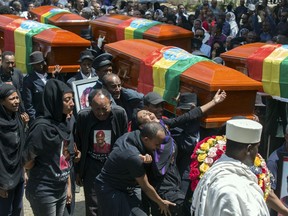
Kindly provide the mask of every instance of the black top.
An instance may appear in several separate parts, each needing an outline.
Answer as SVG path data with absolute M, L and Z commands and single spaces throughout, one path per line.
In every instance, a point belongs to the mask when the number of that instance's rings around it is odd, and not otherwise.
M 21 162 L 21 157 L 25 139 L 24 132 L 24 126 L 18 113 L 14 113 L 12 116 L 7 113 L 4 107 L 0 104 L 0 189 L 9 190 L 14 188 L 19 182 L 23 174 L 23 170 Z
M 135 178 L 145 175 L 145 171 L 143 161 L 140 159 L 139 154 L 146 154 L 144 147 L 140 138 L 140 131 L 133 131 L 125 134 L 121 137 L 115 142 L 114 147 L 102 169 L 101 173 L 96 177 L 98 181 L 110 185 L 111 187 L 124 192 L 128 192 L 134 189 L 137 184 Z

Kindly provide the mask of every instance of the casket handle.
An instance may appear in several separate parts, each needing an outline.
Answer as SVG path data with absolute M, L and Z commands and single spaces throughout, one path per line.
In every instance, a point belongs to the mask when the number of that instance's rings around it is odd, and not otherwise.
M 121 68 L 120 68 L 117 75 L 122 79 L 125 80 L 125 81 L 130 79 L 132 77 L 127 76 L 128 70 L 127 69 L 125 70 L 122 69 L 121 71 Z M 121 73 L 122 72 L 124 73 Z

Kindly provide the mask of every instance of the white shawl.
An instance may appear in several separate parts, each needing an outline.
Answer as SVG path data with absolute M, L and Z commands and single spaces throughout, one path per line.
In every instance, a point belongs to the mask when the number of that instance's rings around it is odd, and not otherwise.
M 257 178 L 246 165 L 223 154 L 221 158 L 207 171 L 198 184 L 194 192 L 191 209 L 195 216 L 263 216 L 270 215 L 266 204 L 264 200 L 263 192 L 257 183 Z

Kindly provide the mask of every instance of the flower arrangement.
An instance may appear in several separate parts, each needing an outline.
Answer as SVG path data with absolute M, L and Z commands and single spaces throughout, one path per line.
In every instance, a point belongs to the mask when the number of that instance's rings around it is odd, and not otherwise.
M 196 144 L 194 151 L 191 157 L 192 160 L 190 166 L 190 171 L 191 187 L 192 191 L 194 191 L 199 181 L 202 177 L 209 169 L 215 161 L 219 159 L 224 152 L 225 154 L 226 148 L 226 136 L 211 136 L 213 137 L 208 137 L 201 141 Z M 270 192 L 271 188 L 271 184 L 270 179 L 272 175 L 268 169 L 265 161 L 259 153 L 254 160 L 254 166 L 250 167 L 251 171 L 257 176 L 259 185 L 263 191 L 265 200 L 266 200 Z

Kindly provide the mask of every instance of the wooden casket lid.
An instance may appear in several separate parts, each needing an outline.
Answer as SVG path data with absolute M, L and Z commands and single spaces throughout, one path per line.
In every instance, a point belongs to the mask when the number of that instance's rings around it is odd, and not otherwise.
M 217 64 L 211 61 L 202 61 L 204 62 L 199 62 L 193 65 L 180 75 L 180 80 L 184 82 L 188 82 L 198 87 L 200 87 L 209 91 L 216 91 L 220 88 L 226 90 L 258 90 L 262 87 L 261 83 L 254 80 L 241 73 L 236 70 Z M 114 43 L 106 44 L 105 49 L 109 52 L 117 53 L 123 55 L 125 55 L 131 59 L 142 61 L 151 55 L 155 51 L 165 47 L 165 46 L 155 42 L 147 40 L 123 40 Z
M 152 41 L 146 40 L 138 40 L 133 39 L 129 40 L 124 40 L 113 43 L 110 43 L 105 45 L 105 49 L 109 52 L 113 51 L 117 53 L 121 53 L 128 56 L 133 59 L 136 59 L 140 61 L 147 58 L 153 52 L 159 49 L 164 47 L 164 45 Z
M 37 35 L 33 36 L 34 40 L 39 42 L 43 42 L 53 47 L 54 46 L 78 46 L 89 47 L 91 44 L 91 42 L 85 39 L 84 39 L 76 34 L 60 28 L 52 28 L 43 31 Z M 13 25 L 14 22 L 18 20 L 21 22 L 21 20 L 25 20 L 26 19 L 22 18 L 11 16 L 0 15 L 0 21 L 1 19 L 0 26 L 0 30 L 4 31 L 5 27 L 9 25 Z
M 92 44 L 91 43 L 90 41 L 85 39 L 74 33 L 62 29 L 52 28 L 54 29 L 49 29 L 45 30 L 38 34 L 34 36 L 34 40 L 36 41 L 40 41 L 45 43 L 50 44 L 51 47 L 60 47 L 58 46 L 65 47 L 75 46 L 77 47 L 79 46 L 84 47 L 88 47 Z
M 225 61 L 242 62 L 245 63 L 247 58 L 259 48 L 266 44 L 264 43 L 252 43 L 250 44 L 246 44 L 235 48 L 226 52 L 221 54 L 221 58 Z
M 192 31 L 189 31 L 183 28 L 173 25 L 159 23 L 159 24 L 152 27 L 143 33 L 143 38 L 146 39 L 150 39 L 154 41 L 157 41 L 181 38 L 191 38 L 192 40 L 193 35 Z M 131 19 L 140 19 L 138 18 L 116 14 L 112 14 L 110 15 L 106 15 L 98 18 L 94 20 L 90 21 L 90 23 L 92 26 L 94 25 L 106 27 L 113 27 L 118 28 L 119 25 Z
M 66 26 L 73 26 L 77 25 L 88 26 L 90 21 L 84 18 L 79 15 L 72 13 L 68 13 L 62 12 L 64 13 L 59 13 L 49 18 L 48 17 L 49 23 L 59 27 Z M 36 8 L 35 8 L 29 12 L 35 16 L 38 17 L 38 21 L 40 22 L 39 17 L 47 13 L 53 9 L 59 10 L 60 9 L 54 6 L 41 6 Z
M 256 91 L 261 89 L 262 85 L 261 83 L 250 78 L 238 71 L 213 62 L 203 61 L 193 65 L 180 75 L 180 80 L 185 83 L 185 82 L 206 90 L 211 92 L 220 89 L 227 91 L 256 90 Z

